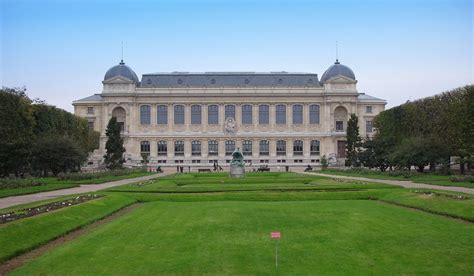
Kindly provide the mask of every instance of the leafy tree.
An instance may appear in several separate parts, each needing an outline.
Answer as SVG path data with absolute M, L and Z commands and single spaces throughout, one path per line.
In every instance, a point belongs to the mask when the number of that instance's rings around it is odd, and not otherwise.
M 35 144 L 33 151 L 33 160 L 32 164 L 34 169 L 41 172 L 42 175 L 47 176 L 50 170 L 55 176 L 61 172 L 79 171 L 81 164 L 85 162 L 87 158 L 87 152 L 76 142 L 65 136 L 42 136 Z
M 351 114 L 351 116 L 348 122 L 347 131 L 347 141 L 346 145 L 347 159 L 347 165 L 350 166 L 360 166 L 360 162 L 358 160 L 358 156 L 357 152 L 360 145 L 361 139 L 359 133 L 358 121 L 358 117 L 354 114 Z
M 29 159 L 31 152 L 31 146 L 33 142 L 34 136 L 32 129 L 35 123 L 34 119 L 32 115 L 31 100 L 27 97 L 25 88 L 21 89 L 16 88 L 12 89 L 3 87 L 0 91 L 0 154 L 0 175 L 6 176 L 11 173 L 18 174 L 27 170 L 29 163 Z
M 323 170 L 328 168 L 328 160 L 326 156 L 324 154 L 321 158 L 321 165 Z
M 387 152 L 386 151 L 386 147 L 380 139 L 374 138 L 373 139 L 367 138 L 361 144 L 361 149 L 358 153 L 358 158 L 361 163 L 364 167 L 373 168 L 378 168 L 382 171 L 385 171 L 390 165 Z
M 122 164 L 124 163 L 123 153 L 125 152 L 125 148 L 123 146 L 123 139 L 120 134 L 121 130 L 120 126 L 117 122 L 116 118 L 112 117 L 109 121 L 106 131 L 106 135 L 108 138 L 105 146 L 106 150 L 106 154 L 104 156 L 104 161 L 107 168 L 112 169 L 118 169 L 122 168 Z

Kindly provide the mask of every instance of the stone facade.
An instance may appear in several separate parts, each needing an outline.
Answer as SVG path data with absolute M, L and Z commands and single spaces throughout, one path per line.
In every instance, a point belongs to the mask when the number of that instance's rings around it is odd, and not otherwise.
M 104 80 L 102 92 L 74 102 L 75 114 L 88 119 L 91 128 L 101 133 L 100 146 L 90 157 L 89 166 L 96 166 L 101 162 L 106 140 L 105 129 L 110 117 L 115 116 L 123 125 L 126 164 L 130 166 L 142 165 L 144 157 L 150 165 L 174 166 L 178 165 L 209 168 L 216 162 L 226 167 L 232 158 L 231 153 L 238 146 L 244 154 L 247 163 L 255 168 L 265 163 L 271 166 L 297 166 L 318 165 L 323 154 L 335 163 L 344 161 L 345 132 L 350 114 L 355 113 L 359 118 L 360 136 L 372 136 L 371 122 L 378 113 L 384 110 L 386 101 L 357 92 L 355 76 L 345 71 L 349 68 L 336 62 L 323 76 L 324 81 L 319 82 L 317 74 L 276 72 L 264 73 L 191 73 L 179 72 L 143 75 L 141 82 L 137 82 L 135 73 L 122 62 L 108 71 Z

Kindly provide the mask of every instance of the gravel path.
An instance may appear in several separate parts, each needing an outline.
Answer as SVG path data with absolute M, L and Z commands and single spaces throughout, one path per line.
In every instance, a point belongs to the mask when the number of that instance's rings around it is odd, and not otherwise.
M 298 172 L 302 174 L 313 175 L 328 177 L 354 180 L 367 181 L 399 186 L 406 188 L 417 188 L 441 190 L 448 191 L 461 192 L 470 194 L 474 194 L 474 188 L 447 186 L 433 185 L 429 184 L 417 183 L 410 181 L 389 180 L 379 179 L 366 178 L 362 177 L 344 176 L 328 174 L 321 173 L 307 172 Z
M 94 192 L 100 190 L 141 181 L 143 181 L 163 176 L 171 174 L 164 171 L 164 173 L 156 174 L 145 176 L 102 183 L 103 184 L 95 184 L 83 185 L 76 187 L 65 189 L 55 190 L 51 191 L 32 194 L 23 195 L 0 198 L 0 209 L 22 204 L 54 198 L 70 195 L 83 193 Z

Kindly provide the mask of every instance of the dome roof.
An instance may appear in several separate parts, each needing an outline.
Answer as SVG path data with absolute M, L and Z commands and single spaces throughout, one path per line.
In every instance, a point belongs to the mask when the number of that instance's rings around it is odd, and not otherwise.
M 119 64 L 112 67 L 107 71 L 105 75 L 104 80 L 107 80 L 117 76 L 119 76 L 127 78 L 137 83 L 139 82 L 138 78 L 136 74 L 129 66 L 125 65 L 126 64 L 122 60 Z
M 340 63 L 336 58 L 336 62 L 330 67 L 325 71 L 321 78 L 321 83 L 323 83 L 332 78 L 338 75 L 341 75 L 351 79 L 355 80 L 355 76 L 353 71 L 348 67 L 344 65 L 340 64 Z

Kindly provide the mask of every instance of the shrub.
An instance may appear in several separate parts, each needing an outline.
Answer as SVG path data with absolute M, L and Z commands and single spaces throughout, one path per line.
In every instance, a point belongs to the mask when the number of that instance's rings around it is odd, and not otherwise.
M 467 175 L 465 176 L 451 176 L 450 179 L 451 182 L 465 182 L 474 183 L 474 175 Z
M 128 175 L 134 173 L 140 173 L 145 171 L 142 169 L 122 169 L 120 170 L 113 170 L 97 172 L 91 172 L 69 173 L 58 174 L 58 179 L 63 180 L 77 180 L 94 179 L 103 177 Z
M 386 172 L 387 175 L 392 176 L 401 176 L 405 178 L 408 178 L 413 177 L 418 175 L 420 174 L 414 171 L 394 170 L 396 171 L 390 171 Z
M 25 187 L 38 186 L 45 185 L 47 184 L 43 182 L 36 179 L 30 178 L 32 179 L 15 179 L 1 178 L 0 181 L 0 190 L 3 189 L 12 189 Z

